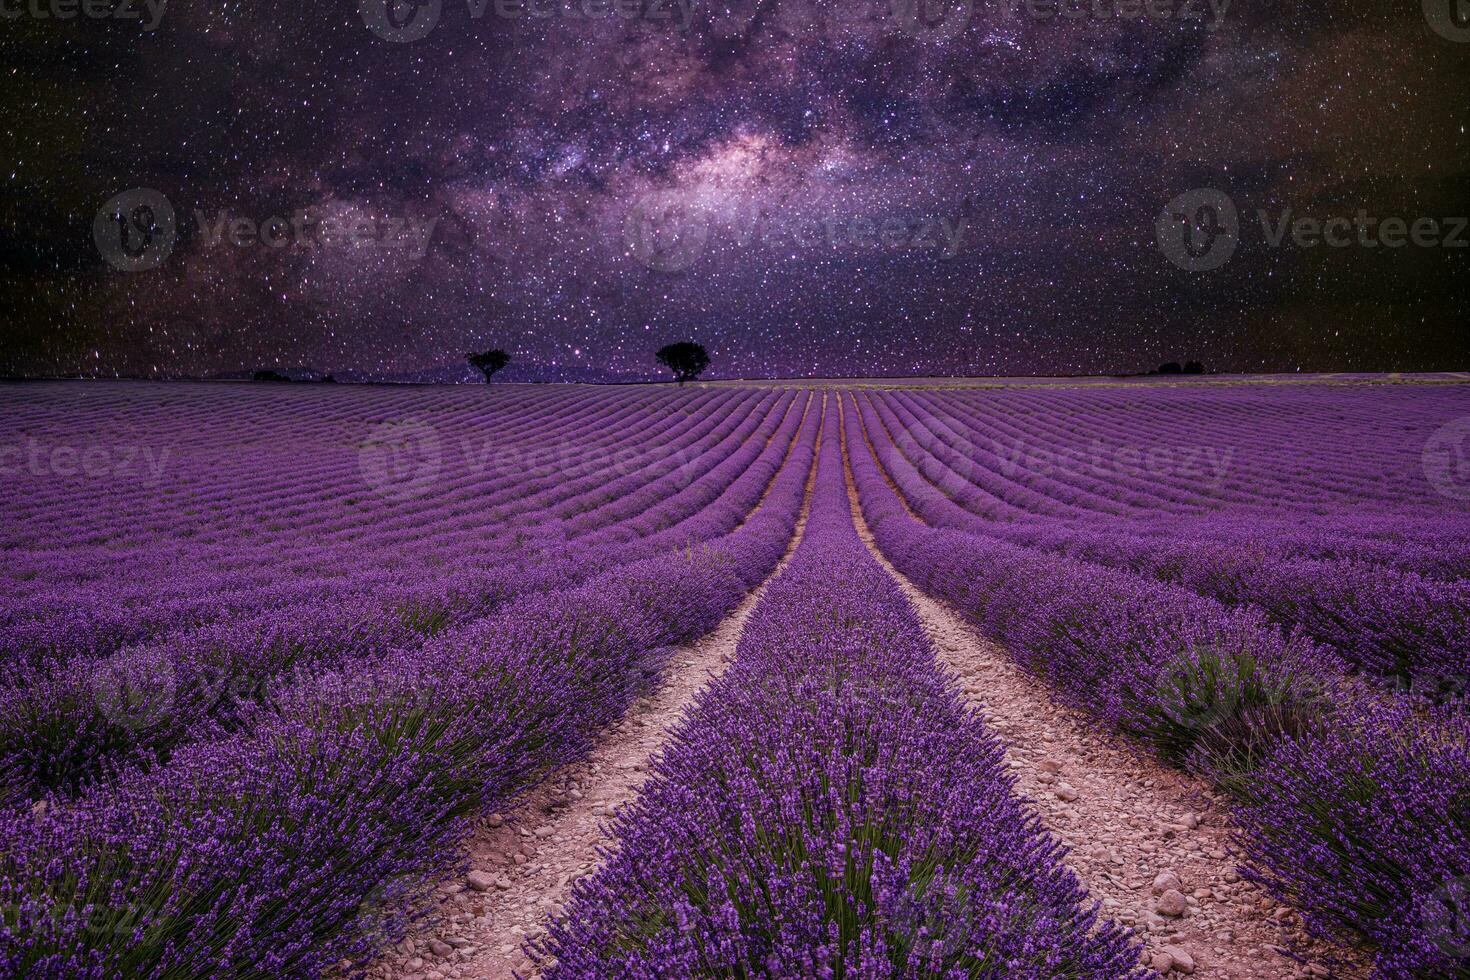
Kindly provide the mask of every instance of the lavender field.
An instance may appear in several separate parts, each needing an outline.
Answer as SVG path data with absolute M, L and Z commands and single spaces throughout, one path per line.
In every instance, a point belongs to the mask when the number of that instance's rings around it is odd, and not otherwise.
M 67 383 L 0 385 L 0 977 L 1076 977 L 1470 977 L 1470 379 L 1356 376 L 1119 382 L 416 386 Z

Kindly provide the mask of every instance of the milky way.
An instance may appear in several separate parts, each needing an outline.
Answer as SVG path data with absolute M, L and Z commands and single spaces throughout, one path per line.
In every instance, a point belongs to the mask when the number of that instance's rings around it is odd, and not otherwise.
M 1216 0 L 998 0 L 916 10 L 897 0 L 716 4 L 647 0 L 451 0 L 435 3 L 131 3 L 103 18 L 41 18 L 58 0 L 4 0 L 0 39 L 6 51 L 0 210 L 0 372 L 179 377 L 272 368 L 365 377 L 459 379 L 467 349 L 498 345 L 515 353 L 520 378 L 591 380 L 648 377 L 659 345 L 690 338 L 710 348 L 716 377 L 1123 373 L 1186 358 L 1233 371 L 1466 369 L 1470 249 L 1453 247 L 1453 217 L 1470 212 L 1470 19 L 1459 0 L 1275 3 Z M 1180 236 L 1198 247 L 1216 219 L 1190 193 L 1217 191 L 1238 215 L 1239 233 L 1216 268 L 1169 245 L 1169 202 L 1185 201 Z M 1281 228 L 1367 217 L 1334 244 Z M 1378 237 L 1385 218 L 1424 232 L 1398 248 Z

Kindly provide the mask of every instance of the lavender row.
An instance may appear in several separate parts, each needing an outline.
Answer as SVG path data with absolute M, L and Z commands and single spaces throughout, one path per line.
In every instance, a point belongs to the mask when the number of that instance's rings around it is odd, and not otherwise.
M 435 573 L 433 568 L 415 567 L 385 571 L 375 555 L 354 550 L 332 556 L 338 575 L 315 579 L 296 566 L 256 562 L 276 572 L 264 585 L 243 595 L 222 593 L 209 580 L 188 588 L 185 599 L 142 608 L 124 601 L 107 601 L 94 605 L 84 604 L 74 590 L 57 590 L 54 598 L 27 617 L 12 621 L 0 636 L 0 652 L 21 659 L 54 650 L 58 656 L 101 653 L 172 630 L 237 618 L 252 612 L 322 599 L 323 593 L 335 593 L 350 601 L 372 591 L 412 590 L 412 584 Z M 699 446 L 700 454 L 670 481 L 669 469 L 678 464 L 675 459 L 637 471 L 615 485 L 580 488 L 584 494 L 618 494 L 620 510 L 605 512 L 605 520 L 636 516 L 729 456 L 760 423 L 773 428 L 778 417 L 754 413 L 731 413 L 706 439 L 720 437 L 720 443 Z M 556 524 L 546 524 L 531 532 L 477 531 L 484 560 L 503 566 L 507 557 L 518 552 L 538 559 L 545 547 L 563 548 L 565 537 Z M 473 552 L 454 555 L 456 564 L 474 566 Z M 506 543 L 510 533 L 521 535 L 513 548 Z M 582 527 L 594 530 L 601 522 L 591 518 Z M 145 580 L 138 592 L 146 597 L 151 580 Z M 555 516 L 554 512 L 541 511 L 543 519 Z
M 986 536 L 928 527 L 905 510 L 904 499 L 920 501 L 937 493 L 909 469 L 879 467 L 859 413 L 848 409 L 848 445 L 865 515 L 883 552 L 922 588 L 954 606 L 1076 705 L 1152 747 L 1163 759 L 1202 771 L 1235 798 L 1243 845 L 1256 875 L 1278 898 L 1295 903 L 1311 927 L 1327 934 L 1348 932 L 1374 946 L 1380 977 L 1462 977 L 1470 966 L 1470 925 L 1461 914 L 1470 860 L 1470 730 L 1462 720 L 1412 708 L 1409 702 L 1361 688 L 1342 677 L 1347 667 L 1322 647 L 1280 631 L 1251 609 L 1231 609 L 1177 587 L 1061 556 L 1034 552 Z
M 936 493 L 932 472 L 906 499 L 930 524 L 1000 538 L 1026 547 L 1066 554 L 1084 561 L 1135 572 L 1175 584 L 1230 605 L 1261 608 L 1276 621 L 1328 644 L 1355 667 L 1424 688 L 1427 680 L 1466 674 L 1465 650 L 1470 646 L 1470 582 L 1440 582 L 1370 562 L 1292 560 L 1191 540 L 1167 542 L 1130 535 L 1125 528 L 1078 527 L 1057 522 L 1004 527 L 977 516 L 973 497 L 979 489 L 969 482 L 940 482 L 948 494 Z M 886 459 L 891 469 L 925 475 L 925 468 L 943 465 L 938 457 L 903 450 L 902 424 L 932 429 L 938 424 L 923 418 L 884 418 L 883 406 L 876 402 L 868 416 L 888 438 L 900 433 Z
M 1435 678 L 1449 680 L 1470 673 L 1465 651 L 1470 648 L 1470 580 L 1442 582 L 1372 562 L 1305 560 L 1212 541 L 1164 541 L 1114 532 L 1041 526 L 1000 533 L 1005 540 L 1027 547 L 1070 555 L 1084 561 L 1132 571 L 1178 585 L 1229 604 L 1254 606 L 1267 612 L 1272 619 L 1330 645 L 1358 669 L 1399 679 L 1414 689 L 1427 689 Z
M 1106 500 L 1137 493 L 1138 512 L 1150 518 L 1160 513 L 1250 507 L 1276 511 L 1282 508 L 1414 506 L 1430 512 L 1448 509 L 1424 481 L 1420 451 L 1439 426 L 1467 412 L 1463 394 L 1458 388 L 1282 388 L 1263 393 L 1259 388 L 1209 385 L 1178 390 L 1001 392 L 900 395 L 893 398 L 943 412 L 964 430 L 966 456 L 992 446 L 1002 458 L 1009 480 L 1038 487 L 1041 480 L 1066 486 L 1057 499 L 1089 490 Z M 1093 449 L 1106 451 L 1131 447 L 1143 458 L 1158 452 L 1166 460 L 1191 450 L 1198 461 L 1205 451 L 1224 466 L 1091 467 L 1064 463 L 1085 461 Z
M 69 619 L 71 635 L 84 636 L 94 618 L 98 623 L 89 631 L 106 634 L 119 632 L 134 641 L 193 620 L 227 617 L 270 605 L 279 605 L 318 588 L 299 565 L 286 565 L 277 578 L 243 594 L 223 592 L 218 581 L 191 582 L 183 598 L 153 609 L 128 601 L 125 593 L 113 599 L 111 584 L 99 598 L 95 615 L 85 605 L 86 592 L 75 589 L 56 590 L 53 601 L 33 600 L 34 612 L 11 611 L 9 633 L 20 634 L 11 645 L 26 643 L 38 619 Z M 569 494 L 592 498 L 596 503 L 622 498 L 624 510 L 607 512 L 606 518 L 613 521 L 638 504 L 638 498 L 628 499 L 633 488 L 665 478 L 659 489 L 669 489 L 668 472 L 681 466 L 679 452 L 699 453 L 686 462 L 676 480 L 686 482 L 727 452 L 713 452 L 711 440 L 729 439 L 742 420 L 750 425 L 763 418 L 763 413 L 740 411 L 718 416 L 692 427 L 691 437 L 701 437 L 698 446 L 676 441 L 672 454 L 611 483 L 597 473 L 552 500 L 537 497 L 535 484 L 517 488 L 528 505 L 548 507 Z M 350 552 L 328 552 L 338 581 L 347 573 L 343 588 L 353 588 L 352 572 L 362 557 L 373 553 L 368 542 L 359 542 Z M 510 530 L 493 524 L 498 529 L 492 540 L 476 542 L 482 554 L 503 554 Z M 134 594 L 155 604 L 152 588 L 133 586 Z M 494 504 L 494 496 L 481 502 L 490 513 L 503 519 L 509 516 L 487 505 Z M 434 512 L 429 526 L 437 527 L 448 520 L 444 513 Z M 382 576 L 376 562 L 365 567 L 369 578 Z M 340 510 L 339 500 L 328 500 L 326 511 Z M 180 581 L 180 576 L 170 574 L 163 582 Z M 596 527 L 599 522 L 592 518 L 583 526 Z M 272 567 L 269 563 L 256 559 L 254 565 Z M 454 553 L 457 560 L 465 557 L 462 551 Z M 284 565 L 277 556 L 274 568 Z M 549 515 L 544 510 L 536 512 L 543 518 Z
M 468 814 L 503 802 L 549 767 L 578 757 L 660 668 L 669 648 L 705 632 L 776 565 L 794 527 L 812 451 L 804 444 L 782 471 L 762 507 L 736 531 L 705 548 L 625 566 L 572 591 L 521 599 L 489 619 L 443 635 L 422 650 L 343 674 L 317 674 L 283 690 L 240 736 L 183 748 L 165 767 L 123 774 L 103 788 L 2 816 L 7 843 L 0 864 L 0 974 L 45 977 L 208 975 L 317 975 L 393 940 L 424 906 L 427 881 L 447 870 Z
M 366 596 L 351 603 L 321 599 L 242 621 L 224 622 L 102 658 L 83 657 L 21 670 L 0 685 L 0 799 L 28 799 L 45 788 L 72 787 L 95 775 L 107 760 L 130 756 L 145 761 L 185 743 L 240 725 L 239 713 L 261 699 L 280 676 L 295 671 L 343 670 L 364 659 L 419 646 L 428 635 L 481 618 L 518 596 L 568 588 L 621 564 L 696 546 L 735 531 L 769 491 L 792 445 L 811 444 L 817 418 L 792 410 L 769 441 L 746 440 L 702 480 L 651 508 L 663 530 L 629 527 L 533 565 L 451 574 L 408 591 Z
M 556 980 L 685 976 L 1118 978 L 1147 976 L 1125 931 L 1097 917 L 1055 843 L 1016 799 L 1000 746 L 939 667 L 918 623 L 894 582 L 867 553 L 854 532 L 845 492 L 835 414 L 830 412 L 809 523 L 795 558 L 764 595 L 742 637 L 735 666 L 708 687 L 676 731 L 635 803 L 615 818 L 618 852 L 594 877 L 578 882 L 566 914 L 549 930 L 547 976 Z
M 1203 389 L 1182 404 L 1192 410 L 1181 418 L 1160 418 L 1161 394 L 1120 402 L 1112 413 L 1099 413 L 1095 392 L 1082 399 L 1060 392 L 1020 399 L 990 399 L 981 415 L 960 396 L 880 396 L 879 407 L 904 416 L 896 431 L 896 448 L 935 457 L 934 483 L 947 490 L 953 482 L 973 483 L 988 494 L 965 502 L 983 516 L 1021 523 L 1060 522 L 1097 527 L 1099 514 L 1125 518 L 1121 532 L 1194 539 L 1206 536 L 1282 556 L 1373 561 L 1436 578 L 1470 577 L 1470 520 L 1426 484 L 1420 447 L 1438 425 L 1466 407 L 1415 392 L 1400 401 L 1389 437 L 1374 438 L 1382 418 L 1361 419 L 1364 392 L 1302 392 L 1278 427 L 1291 427 L 1291 438 L 1240 424 L 1273 413 L 1273 403 L 1255 395 Z M 1025 488 L 1040 490 L 1005 513 L 994 510 L 1001 497 Z M 1332 473 L 1332 489 L 1303 495 L 1304 484 Z M 1225 497 L 1214 492 L 1230 481 L 1250 492 Z

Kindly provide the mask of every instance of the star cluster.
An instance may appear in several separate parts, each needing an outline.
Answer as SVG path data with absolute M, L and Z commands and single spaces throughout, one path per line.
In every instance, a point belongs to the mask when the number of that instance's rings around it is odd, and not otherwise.
M 6 55 L 0 209 L 0 373 L 200 376 L 267 368 L 355 377 L 461 379 L 463 351 L 491 345 L 513 351 L 522 379 L 617 380 L 654 375 L 653 349 L 686 338 L 710 348 L 714 377 L 1127 373 L 1188 357 L 1230 371 L 1464 369 L 1468 249 L 1272 244 L 1267 233 L 1283 219 L 1356 216 L 1447 219 L 1470 212 L 1470 44 L 1433 30 L 1418 3 L 1149 0 L 752 0 L 715 4 L 666 0 L 330 0 L 321 4 L 172 0 L 150 30 L 143 19 L 14 17 L 0 22 Z M 1224 266 L 1201 272 L 1174 261 L 1159 225 L 1170 202 L 1201 188 L 1224 193 L 1240 211 L 1239 247 Z M 120 268 L 108 234 L 137 247 L 144 229 L 130 197 L 142 188 L 161 194 L 174 212 L 165 254 L 145 269 Z M 104 205 L 123 200 L 114 232 Z

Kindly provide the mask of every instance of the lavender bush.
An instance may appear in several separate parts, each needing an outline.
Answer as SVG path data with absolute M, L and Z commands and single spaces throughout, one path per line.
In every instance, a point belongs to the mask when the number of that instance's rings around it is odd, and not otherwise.
M 834 416 L 823 450 L 806 538 L 789 566 L 765 594 L 742 638 L 735 665 L 701 694 L 693 714 L 679 727 L 636 803 L 617 816 L 618 853 L 595 877 L 578 884 L 569 910 L 553 927 L 545 951 L 553 978 L 708 976 L 839 977 L 1146 977 L 1125 931 L 1097 918 L 1054 842 L 1015 798 L 1000 746 L 939 667 L 917 621 L 893 582 L 860 545 L 849 516 Z

